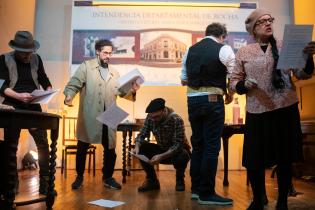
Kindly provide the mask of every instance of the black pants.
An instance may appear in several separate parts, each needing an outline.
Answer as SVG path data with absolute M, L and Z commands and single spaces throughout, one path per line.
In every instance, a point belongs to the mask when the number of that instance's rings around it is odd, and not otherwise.
M 38 153 L 38 161 L 40 170 L 39 171 L 40 176 L 48 176 L 49 174 L 49 148 L 46 130 L 38 129 L 28 129 L 29 132 L 33 138 L 37 147 Z M 4 135 L 5 141 L 10 141 L 10 145 L 14 145 L 14 152 L 16 153 L 17 151 L 18 143 L 20 135 L 21 129 L 17 128 L 5 128 L 4 131 Z M 17 160 L 15 155 L 15 164 Z
M 176 170 L 176 179 L 180 179 L 184 178 L 184 176 L 185 170 L 190 159 L 190 152 L 185 149 L 184 149 L 170 157 L 161 161 L 160 163 L 163 164 L 172 164 Z M 141 145 L 140 149 L 139 154 L 142 154 L 146 156 L 150 159 L 154 156 L 165 152 L 156 144 L 148 143 L 146 143 Z M 155 171 L 153 166 L 143 161 L 140 161 L 142 166 L 146 173 L 146 178 L 149 179 L 156 180 L 157 178 Z
M 104 150 L 103 153 L 103 166 L 102 170 L 103 174 L 103 179 L 111 178 L 113 174 L 115 165 L 116 158 L 117 156 L 115 152 L 115 149 L 109 149 L 108 128 L 107 126 L 103 125 L 102 134 L 102 145 Z M 76 163 L 76 167 L 77 175 L 79 176 L 83 176 L 85 168 L 86 157 L 88 148 L 90 144 L 80 141 L 78 141 L 77 146 Z
M 290 185 L 291 187 L 292 172 L 291 167 L 292 167 L 290 163 L 279 163 L 277 166 L 277 171 L 278 193 L 278 202 L 286 203 L 287 201 L 288 193 Z M 265 194 L 265 170 L 263 169 L 248 169 L 248 175 L 254 197 L 253 201 L 260 205 L 263 205 L 262 200 L 262 199 Z
M 1 169 L 0 178 L 0 196 L 1 198 L 1 194 L 2 196 L 5 190 L 5 184 L 6 182 L 5 177 L 3 172 L 5 171 L 4 166 L 2 163 L 4 163 L 6 161 L 4 153 L 5 149 L 4 141 L 2 140 L 0 140 L 0 160 L 1 166 L 0 171 Z

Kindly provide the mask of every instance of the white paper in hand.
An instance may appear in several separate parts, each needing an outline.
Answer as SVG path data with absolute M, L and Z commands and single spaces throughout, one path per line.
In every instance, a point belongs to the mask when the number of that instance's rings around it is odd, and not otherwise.
M 136 84 L 140 85 L 144 83 L 144 78 L 143 76 L 138 69 L 135 69 L 131 71 L 130 72 L 123 76 L 118 79 L 119 86 L 118 87 L 119 91 L 123 92 L 124 93 L 128 93 L 132 88 L 133 83 L 138 83 Z
M 312 37 L 313 25 L 294 25 L 286 24 L 284 33 L 283 46 L 281 50 L 280 55 L 277 66 L 277 69 L 284 69 L 282 70 L 291 69 L 299 69 L 304 68 L 306 63 L 307 57 L 307 55 L 303 53 L 303 50 L 307 44 L 311 41 Z
M 48 104 L 51 99 L 60 91 L 60 89 L 52 90 L 46 90 L 48 91 L 36 89 L 30 94 L 33 96 L 33 100 L 29 103 L 34 104 Z
M 132 152 L 130 152 L 131 155 L 138 158 L 139 159 L 147 163 L 150 163 L 150 161 L 148 157 L 144 155 L 140 154 L 136 154 Z
M 1 88 L 3 84 L 5 81 L 5 80 L 0 79 L 0 88 Z
M 113 103 L 104 111 L 106 112 L 101 113 L 96 119 L 100 122 L 107 125 L 109 127 L 113 129 L 116 129 L 119 123 L 121 123 L 129 114 L 119 107 L 114 103 Z

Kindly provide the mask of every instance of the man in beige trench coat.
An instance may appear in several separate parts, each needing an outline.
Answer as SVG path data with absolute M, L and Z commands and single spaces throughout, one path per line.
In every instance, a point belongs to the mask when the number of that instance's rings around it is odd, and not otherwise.
M 98 40 L 95 45 L 95 49 L 97 57 L 93 59 L 85 61 L 80 65 L 66 86 L 64 92 L 66 105 L 72 106 L 72 100 L 77 93 L 80 92 L 80 98 L 76 136 L 78 140 L 77 146 L 76 163 L 76 168 L 77 176 L 72 185 L 72 189 L 77 189 L 81 187 L 83 182 L 83 176 L 85 165 L 87 150 L 90 144 L 102 144 L 104 149 L 103 158 L 103 181 L 105 186 L 114 189 L 121 189 L 121 185 L 112 177 L 114 170 L 116 158 L 115 148 L 116 144 L 116 139 L 115 130 L 108 127 L 97 121 L 96 118 L 99 115 L 108 107 L 113 103 L 116 103 L 116 96 L 118 95 L 134 102 L 136 92 L 140 87 L 136 84 L 133 85 L 132 90 L 128 93 L 123 93 L 118 90 L 118 83 L 119 73 L 110 66 L 108 64 L 110 58 L 113 50 L 113 44 L 108 40 Z

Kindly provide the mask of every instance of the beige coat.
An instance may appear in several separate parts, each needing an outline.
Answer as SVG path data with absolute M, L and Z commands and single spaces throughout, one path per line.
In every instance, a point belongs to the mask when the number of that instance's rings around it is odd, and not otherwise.
M 125 96 L 129 101 L 131 93 L 126 95 L 126 94 L 121 93 L 117 90 L 119 74 L 116 70 L 109 66 L 109 71 L 105 80 L 102 79 L 97 58 L 91 60 L 85 61 L 81 64 L 66 86 L 64 92 L 65 96 L 69 95 L 73 98 L 80 91 L 80 102 L 79 106 L 77 128 L 76 135 L 78 140 L 88 143 L 97 144 L 102 144 L 102 124 L 95 118 L 104 111 L 104 106 L 109 107 L 112 103 L 116 103 L 116 95 Z M 108 128 L 109 144 L 109 149 L 114 149 L 116 145 L 116 130 Z

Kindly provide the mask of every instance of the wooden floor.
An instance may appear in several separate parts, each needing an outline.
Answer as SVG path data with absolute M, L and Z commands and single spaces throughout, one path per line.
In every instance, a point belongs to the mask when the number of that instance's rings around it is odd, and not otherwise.
M 71 184 L 75 177 L 75 171 L 69 169 L 67 178 L 62 177 L 58 168 L 56 175 L 56 179 L 55 183 L 58 194 L 55 201 L 54 210 L 100 210 L 105 208 L 88 204 L 89 201 L 104 199 L 127 202 L 124 205 L 113 208 L 119 210 L 181 210 L 188 209 L 201 210 L 205 209 L 222 210 L 226 209 L 231 210 L 245 210 L 251 199 L 251 193 L 250 188 L 246 186 L 246 173 L 243 171 L 230 171 L 229 174 L 230 187 L 223 187 L 222 181 L 223 177 L 223 172 L 219 171 L 217 176 L 216 185 L 216 190 L 218 194 L 232 198 L 234 202 L 233 206 L 221 207 L 223 206 L 203 206 L 198 204 L 198 202 L 190 199 L 190 177 L 186 171 L 186 192 L 175 192 L 175 171 L 159 171 L 158 174 L 162 190 L 153 192 L 141 193 L 137 191 L 138 186 L 143 182 L 144 176 L 144 171 L 132 171 L 131 177 L 127 177 L 127 182 L 120 191 L 108 189 L 103 186 L 101 179 L 101 171 L 98 170 L 96 176 L 85 174 L 84 186 L 77 190 L 71 190 Z M 294 180 L 294 184 L 297 190 L 303 194 L 289 198 L 289 210 L 308 210 L 315 209 L 315 183 L 298 180 Z M 30 198 L 38 197 L 38 170 L 33 171 L 25 171 L 19 172 L 20 186 L 19 193 L 16 200 L 24 200 Z M 269 203 L 264 209 L 275 209 L 275 201 L 277 193 L 277 185 L 275 179 L 270 178 L 270 171 L 266 172 L 266 184 Z M 17 207 L 17 210 L 41 210 L 45 209 L 45 203 L 40 203 L 36 204 Z M 121 182 L 121 171 L 115 171 L 114 177 Z

